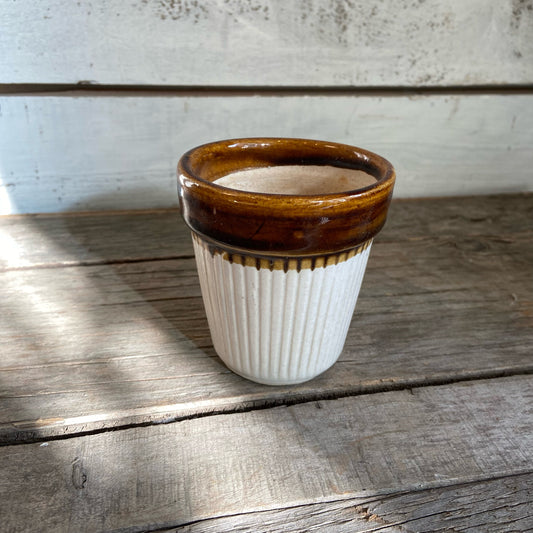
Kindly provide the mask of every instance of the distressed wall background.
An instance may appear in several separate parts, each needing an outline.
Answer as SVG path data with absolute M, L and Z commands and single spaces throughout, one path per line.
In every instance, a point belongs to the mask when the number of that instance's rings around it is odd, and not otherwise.
M 397 197 L 533 191 L 533 0 L 256 0 L 53 0 L 38 3 L 28 0 L 3 0 L 0 12 L 0 213 L 16 213 L 164 207 L 176 206 L 175 166 L 181 153 L 194 145 L 221 138 L 245 136 L 299 136 L 351 143 L 373 150 L 390 159 L 398 170 Z

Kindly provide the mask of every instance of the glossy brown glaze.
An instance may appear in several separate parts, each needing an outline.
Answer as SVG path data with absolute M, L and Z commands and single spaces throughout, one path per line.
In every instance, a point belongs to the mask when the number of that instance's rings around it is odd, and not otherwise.
M 311 140 L 284 138 L 251 138 L 220 141 L 200 146 L 185 153 L 178 164 L 178 187 L 181 212 L 186 222 L 194 232 L 232 248 L 239 250 L 286 256 L 317 255 L 351 249 L 375 236 L 384 225 L 393 190 L 395 175 L 392 165 L 380 156 L 362 149 L 342 144 Z M 286 195 L 246 192 L 220 186 L 213 182 L 221 177 L 239 170 L 280 165 L 329 165 L 337 167 L 363 170 L 376 178 L 376 183 L 362 189 L 333 194 L 315 195 Z

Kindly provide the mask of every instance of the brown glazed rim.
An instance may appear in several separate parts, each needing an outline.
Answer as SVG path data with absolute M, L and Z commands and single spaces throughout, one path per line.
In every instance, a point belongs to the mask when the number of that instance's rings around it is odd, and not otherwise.
M 276 256 L 297 256 L 337 252 L 350 249 L 374 237 L 384 225 L 396 175 L 392 165 L 379 155 L 357 147 L 332 142 L 290 138 L 243 138 L 219 141 L 199 146 L 185 153 L 178 163 L 178 187 L 180 208 L 185 221 L 193 231 L 230 248 Z M 291 195 L 259 193 L 237 190 L 212 183 L 217 179 L 239 170 L 282 165 L 326 165 L 366 171 L 377 179 L 375 183 L 360 189 L 324 195 Z

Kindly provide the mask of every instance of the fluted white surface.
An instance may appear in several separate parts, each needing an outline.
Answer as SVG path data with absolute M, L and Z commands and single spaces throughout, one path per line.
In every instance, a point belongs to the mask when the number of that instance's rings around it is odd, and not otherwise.
M 333 365 L 342 351 L 359 292 L 371 246 L 347 260 L 325 267 L 289 271 L 262 269 L 230 262 L 219 253 L 211 254 L 208 248 L 197 239 L 193 239 L 203 298 L 215 350 L 229 368 L 250 380 L 273 385 L 294 384 L 313 378 Z

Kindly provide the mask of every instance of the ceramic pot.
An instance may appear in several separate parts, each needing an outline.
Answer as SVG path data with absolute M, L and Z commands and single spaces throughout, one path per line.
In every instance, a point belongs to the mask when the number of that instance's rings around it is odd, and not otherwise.
M 392 195 L 395 175 L 392 165 L 382 157 L 363 149 L 336 143 L 302 139 L 276 138 L 250 138 L 219 141 L 194 148 L 181 157 L 178 167 L 178 187 L 181 212 L 192 233 L 203 299 L 215 350 L 228 367 L 241 376 L 260 383 L 279 385 L 299 383 L 313 378 L 333 365 L 342 351 L 358 296 L 373 238 L 383 227 Z M 311 175 L 323 174 L 320 189 L 310 194 L 287 193 L 278 188 L 273 192 L 256 192 L 254 182 L 268 179 L 259 175 L 266 169 L 269 177 L 288 168 L 297 170 L 291 179 L 295 185 L 311 183 Z M 242 170 L 257 171 L 250 190 L 242 190 L 217 184 L 217 180 Z M 364 186 L 339 191 L 339 177 L 354 171 L 363 172 L 369 179 Z M 261 190 L 268 190 L 268 182 L 264 181 Z

